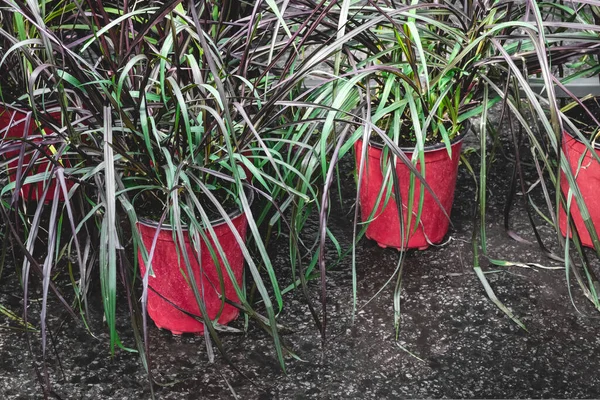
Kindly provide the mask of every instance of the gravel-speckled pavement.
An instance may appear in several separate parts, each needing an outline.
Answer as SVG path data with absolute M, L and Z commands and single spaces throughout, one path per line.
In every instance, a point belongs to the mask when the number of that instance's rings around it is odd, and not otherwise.
M 571 302 L 563 270 L 543 270 L 518 267 L 494 268 L 483 262 L 488 278 L 497 295 L 527 327 L 528 333 L 520 328 L 491 303 L 473 271 L 470 239 L 473 227 L 472 216 L 475 186 L 466 169 L 461 167 L 448 242 L 442 246 L 408 254 L 404 265 L 401 328 L 396 342 L 393 324 L 392 300 L 395 280 L 374 300 L 365 305 L 395 270 L 399 252 L 381 249 L 370 241 L 363 241 L 356 247 L 358 274 L 358 312 L 352 321 L 350 258 L 328 274 L 328 340 L 325 350 L 300 293 L 287 294 L 279 322 L 292 330 L 284 338 L 302 360 L 287 358 L 287 375 L 278 366 L 270 338 L 252 323 L 247 334 L 223 334 L 223 343 L 232 362 L 246 377 L 235 372 L 218 353 L 214 364 L 209 364 L 203 337 L 176 337 L 150 326 L 152 369 L 157 383 L 155 390 L 157 399 L 215 399 L 232 398 L 249 399 L 317 399 L 340 398 L 365 399 L 436 398 L 600 398 L 600 380 L 597 369 L 600 358 L 599 315 L 572 285 L 577 310 Z M 61 399 L 150 399 L 150 388 L 137 355 L 119 350 L 112 359 L 107 346 L 107 334 L 100 321 L 98 308 L 92 307 L 93 338 L 82 326 L 59 313 L 51 315 L 50 326 L 54 332 L 64 323 L 54 338 L 54 348 L 48 348 L 48 363 L 54 394 Z M 5 328 L 11 324 L 0 313 L 0 399 L 41 399 L 41 391 L 23 333 Z M 559 265 L 544 257 L 536 247 L 512 241 L 503 231 L 502 209 L 510 175 L 510 164 L 500 156 L 493 170 L 489 192 L 488 245 L 492 256 L 508 260 L 538 262 L 550 267 Z M 335 205 L 329 223 L 344 245 L 350 244 L 353 199 L 349 194 L 342 204 Z M 20 313 L 20 291 L 11 265 L 6 265 L 0 285 L 0 304 Z M 284 237 L 271 247 L 282 276 L 290 275 Z M 525 214 L 518 204 L 513 212 L 512 227 L 527 239 L 533 239 Z M 128 320 L 125 303 L 119 311 L 123 343 L 133 346 L 133 339 L 127 329 Z M 541 227 L 542 235 L 552 247 L 553 229 Z M 318 300 L 317 282 L 310 284 L 314 299 Z M 32 345 L 39 356 L 39 340 L 33 335 Z M 351 194 L 352 177 L 344 178 Z

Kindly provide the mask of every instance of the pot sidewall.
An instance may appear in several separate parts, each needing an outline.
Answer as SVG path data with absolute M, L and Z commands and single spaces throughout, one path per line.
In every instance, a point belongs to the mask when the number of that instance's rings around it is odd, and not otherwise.
M 162 298 L 162 296 L 186 311 L 197 316 L 201 315 L 195 296 L 187 278 L 187 269 L 184 261 L 173 238 L 173 230 L 169 227 L 161 228 L 154 251 L 152 263 L 154 275 L 149 277 L 148 306 L 148 313 L 159 328 L 167 329 L 175 333 L 191 332 L 201 334 L 204 329 L 203 323 L 178 310 Z M 200 254 L 202 269 L 197 259 L 198 253 L 194 249 L 186 229 L 185 234 L 185 250 L 188 255 L 195 279 L 205 304 L 210 319 L 214 320 L 220 312 L 218 322 L 224 325 L 236 318 L 239 313 L 238 309 L 226 304 L 221 308 L 219 271 L 221 272 L 225 289 L 225 298 L 238 303 L 238 297 L 228 272 L 219 255 L 217 256 L 220 266 L 215 265 L 207 244 L 201 239 Z M 242 286 L 244 259 L 241 248 L 229 226 L 224 221 L 216 221 L 212 227 L 233 273 L 237 286 Z M 147 251 L 151 251 L 158 224 L 150 225 L 146 222 L 138 222 L 138 230 Z M 247 218 L 243 212 L 232 218 L 232 223 L 240 236 L 245 240 L 247 228 Z M 141 250 L 137 251 L 142 275 L 146 272 Z M 217 250 L 209 232 L 205 230 L 205 234 L 216 254 Z
M 21 120 L 27 116 L 23 113 L 5 109 L 0 109 L 0 131 L 9 126 L 12 119 L 13 125 L 4 133 L 4 137 L 25 138 L 25 123 Z M 45 197 L 43 195 L 46 181 L 25 184 L 21 186 L 21 191 L 27 201 L 38 201 L 42 200 L 47 204 L 53 201 L 55 189 L 57 185 L 56 179 L 53 175 L 48 182 L 49 187 Z M 36 162 L 29 172 L 29 176 L 44 173 L 52 169 L 52 166 L 50 161 L 41 156 Z M 16 180 L 18 165 L 18 158 L 8 163 L 8 178 L 11 183 Z M 31 154 L 26 154 L 23 158 L 23 171 L 27 168 L 31 160 Z M 20 151 L 15 150 L 6 153 L 6 159 L 11 159 L 19 156 Z M 35 125 L 32 120 L 27 135 L 28 137 L 34 135 Z M 66 179 L 67 191 L 73 186 L 73 182 Z M 64 201 L 64 196 L 61 189 L 59 192 L 59 201 Z M 61 158 L 65 165 L 70 166 L 70 161 L 66 158 Z M 60 113 L 50 113 L 54 117 L 60 117 Z M 51 154 L 49 149 L 45 150 L 46 156 Z
M 392 194 L 385 208 L 383 208 L 384 198 L 380 202 L 378 211 L 368 225 L 366 233 L 367 237 L 377 241 L 380 246 L 398 248 L 426 248 L 431 243 L 440 243 L 447 232 L 450 222 L 429 191 L 425 187 L 425 194 L 420 222 L 416 230 L 414 225 L 420 197 L 420 181 L 415 177 L 413 212 L 411 234 L 407 244 L 402 243 L 400 235 L 400 224 L 397 208 Z M 452 206 L 457 177 L 462 142 L 462 138 L 452 143 L 452 158 L 450 158 L 445 147 L 428 148 L 425 154 L 425 178 L 449 216 Z M 367 151 L 368 156 L 363 173 L 360 192 L 361 214 L 362 220 L 366 221 L 374 208 L 383 182 L 383 175 L 381 169 L 381 162 L 382 150 L 370 145 Z M 400 191 L 403 202 L 403 217 L 406 225 L 408 221 L 407 198 L 409 188 L 411 171 L 399 160 L 396 169 L 401 186 Z M 363 143 L 360 139 L 355 144 L 356 165 L 358 170 L 361 160 Z M 411 158 L 413 152 L 406 152 L 407 158 Z M 422 169 L 417 166 L 417 171 Z
M 600 181 L 600 164 L 592 156 L 589 149 L 576 137 L 572 135 L 567 131 L 564 131 L 563 137 L 562 148 L 572 173 L 576 176 L 576 182 L 585 202 L 594 226 L 600 232 L 600 198 L 597 193 L 598 184 Z M 571 214 L 582 244 L 587 247 L 593 247 L 593 242 L 582 218 L 576 201 L 572 198 L 571 205 Z M 566 237 L 567 225 L 567 217 L 566 212 L 561 203 L 559 206 L 559 226 L 562 234 Z M 569 184 L 564 172 L 561 171 L 560 178 L 560 185 L 563 195 L 567 196 L 569 188 Z M 581 164 L 581 168 L 578 170 L 580 159 L 585 152 L 585 156 Z M 600 150 L 597 146 L 595 150 L 597 154 L 600 154 Z

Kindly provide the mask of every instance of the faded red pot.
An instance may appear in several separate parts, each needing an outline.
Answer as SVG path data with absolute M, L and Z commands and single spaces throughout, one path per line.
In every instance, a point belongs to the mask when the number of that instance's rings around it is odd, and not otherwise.
M 566 131 L 563 135 L 563 141 L 562 148 L 574 176 L 576 176 L 576 182 L 584 200 L 591 217 L 594 226 L 597 232 L 600 232 L 600 194 L 598 190 L 600 186 L 600 164 L 592 156 L 585 145 Z M 589 247 L 593 247 L 593 243 L 581 216 L 579 209 L 574 198 L 571 200 L 571 214 L 582 244 Z M 564 237 L 566 233 L 567 222 L 566 213 L 561 204 L 559 210 L 559 227 Z M 569 185 L 565 175 L 561 172 L 560 188 L 565 196 L 568 194 Z M 577 172 L 581 157 L 585 153 L 579 172 Z M 600 155 L 600 149 L 596 148 L 596 153 Z
M 374 215 L 366 230 L 366 236 L 375 241 L 382 247 L 426 249 L 432 243 L 437 243 L 441 242 L 449 227 L 449 220 L 426 188 L 425 190 L 422 213 L 419 225 L 415 231 L 415 218 L 418 212 L 420 193 L 420 181 L 415 177 L 413 212 L 410 230 L 411 234 L 406 245 L 403 245 L 400 235 L 400 222 L 393 192 L 385 208 L 385 192 L 382 198 L 377 211 Z M 449 216 L 452 206 L 456 181 L 462 141 L 458 140 L 451 145 L 452 153 L 452 159 L 444 146 L 433 146 L 425 149 L 425 178 Z M 368 219 L 377 202 L 378 195 L 383 183 L 383 175 L 381 166 L 382 148 L 372 144 L 367 149 L 368 156 L 361 182 L 360 197 L 361 215 L 363 222 Z M 400 185 L 400 190 L 403 206 L 403 216 L 405 229 L 408 222 L 408 195 L 410 183 L 410 171 L 402 162 L 398 161 L 396 169 Z M 356 163 L 358 169 L 361 162 L 363 141 L 359 140 L 355 145 Z M 410 159 L 413 149 L 402 149 Z
M 35 132 L 36 128 L 35 120 L 31 119 L 27 135 L 25 135 L 26 118 L 26 114 L 6 109 L 0 108 L 0 131 L 3 131 L 3 137 L 24 138 L 40 134 Z M 38 201 L 43 197 L 45 181 L 21 185 L 21 194 L 28 200 Z M 41 174 L 52 169 L 51 163 L 45 156 L 52 156 L 51 148 L 47 147 L 43 149 L 45 154 L 38 157 L 35 164 L 28 172 L 28 176 L 33 176 L 37 174 Z M 14 182 L 17 176 L 18 162 L 17 158 L 21 150 L 15 150 L 6 152 L 6 159 L 16 158 L 8 164 L 8 176 L 10 182 Z M 53 201 L 56 184 L 56 180 L 53 176 L 48 182 L 49 188 L 44 200 L 45 204 Z M 32 157 L 30 152 L 25 155 L 23 160 L 22 171 L 27 170 Z M 34 143 L 41 143 L 43 138 L 39 137 L 33 139 Z M 49 114 L 55 118 L 60 118 L 60 112 Z M 68 160 L 64 157 L 61 159 L 65 166 L 69 165 Z M 59 199 L 64 200 L 63 192 L 59 190 Z M 72 186 L 72 182 L 67 182 L 68 187 Z
M 204 324 L 176 308 L 160 296 L 162 296 L 183 310 L 197 316 L 201 315 L 196 298 L 187 280 L 187 270 L 182 257 L 178 253 L 171 228 L 163 226 L 160 230 L 152 261 L 154 276 L 150 276 L 147 306 L 148 313 L 158 328 L 170 330 L 173 334 L 190 333 L 203 334 Z M 237 303 L 238 297 L 224 265 L 219 257 L 221 267 L 215 266 L 207 245 L 201 240 L 201 268 L 197 261 L 196 253 L 193 249 L 186 231 L 186 249 L 201 296 L 204 287 L 204 302 L 210 319 L 214 320 L 221 309 L 220 282 L 217 268 L 221 268 L 224 284 L 226 298 Z M 213 228 L 233 272 L 238 285 L 242 286 L 242 276 L 244 265 L 244 258 L 240 247 L 228 225 L 223 221 L 214 223 Z M 139 222 L 138 228 L 147 251 L 150 252 L 158 224 L 154 222 Z M 225 303 L 217 322 L 223 325 L 235 319 L 239 313 L 238 309 Z M 231 221 L 242 238 L 246 238 L 247 220 L 245 214 L 239 213 Z M 138 256 L 142 275 L 146 270 L 140 250 Z M 214 242 L 209 238 L 215 252 Z

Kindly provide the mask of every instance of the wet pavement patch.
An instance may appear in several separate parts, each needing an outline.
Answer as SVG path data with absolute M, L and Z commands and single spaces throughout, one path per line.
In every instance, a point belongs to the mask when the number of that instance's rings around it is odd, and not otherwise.
M 596 371 L 600 356 L 599 315 L 573 284 L 574 305 L 571 300 L 564 270 L 546 270 L 516 267 L 499 268 L 483 264 L 488 280 L 500 300 L 526 325 L 528 332 L 521 329 L 492 304 L 472 268 L 473 203 L 475 188 L 472 177 L 461 167 L 452 218 L 453 224 L 445 245 L 407 253 L 404 268 L 399 332 L 394 331 L 393 297 L 395 278 L 374 298 L 396 269 L 399 253 L 363 239 L 357 246 L 357 310 L 353 317 L 351 261 L 348 257 L 328 274 L 328 327 L 325 348 L 299 291 L 287 293 L 279 322 L 292 330 L 283 337 L 300 359 L 287 358 L 287 375 L 280 370 L 269 335 L 252 324 L 246 334 L 222 334 L 222 340 L 228 356 L 243 375 L 234 370 L 218 353 L 212 365 L 208 360 L 204 338 L 186 335 L 178 337 L 150 325 L 150 345 L 156 395 L 159 399 L 217 399 L 238 397 L 244 399 L 407 398 L 600 398 L 600 379 Z M 92 307 L 90 321 L 94 337 L 80 324 L 61 314 L 60 307 L 53 303 L 49 324 L 55 333 L 47 354 L 48 371 L 55 394 L 62 399 L 137 399 L 151 396 L 146 376 L 137 354 L 120 350 L 111 358 L 99 306 Z M 0 315 L 0 399 L 42 398 L 34 367 L 41 364 L 39 334 L 30 334 L 34 356 L 29 352 L 25 334 Z M 488 246 L 492 255 L 505 260 L 535 262 L 550 266 L 560 265 L 544 257 L 537 247 L 516 242 L 505 235 L 501 213 L 511 171 L 507 165 L 494 168 L 490 183 L 490 201 L 488 215 Z M 331 228 L 346 247 L 352 240 L 353 195 L 348 195 L 332 209 Z M 21 291 L 13 268 L 7 265 L 0 283 L 0 305 L 20 314 Z M 290 274 L 284 237 L 271 248 L 282 275 Z M 532 239 L 525 212 L 515 205 L 512 216 L 513 228 L 528 239 Z M 133 346 L 126 304 L 118 309 L 121 338 L 125 345 Z M 345 162 L 344 190 L 352 193 L 351 162 Z M 552 243 L 554 231 L 547 227 L 540 229 L 547 243 Z M 311 282 L 310 290 L 316 304 L 319 298 L 318 282 Z M 30 312 L 32 320 L 38 317 L 35 301 Z M 232 326 L 243 327 L 240 318 Z

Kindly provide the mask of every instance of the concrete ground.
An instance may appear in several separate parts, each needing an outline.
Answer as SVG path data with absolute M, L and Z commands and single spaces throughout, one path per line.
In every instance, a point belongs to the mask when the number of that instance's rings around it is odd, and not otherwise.
M 368 301 L 394 273 L 399 253 L 365 240 L 356 245 L 358 276 L 358 312 L 352 321 L 351 264 L 349 257 L 328 274 L 328 325 L 325 349 L 300 292 L 288 293 L 279 321 L 291 330 L 283 338 L 301 360 L 287 357 L 287 374 L 279 368 L 270 338 L 252 323 L 247 334 L 222 334 L 223 345 L 238 374 L 218 353 L 213 364 L 209 363 L 203 337 L 175 337 L 150 325 L 150 344 L 157 399 L 286 399 L 499 398 L 600 398 L 600 380 L 597 369 L 600 356 L 599 315 L 582 296 L 579 288 L 572 285 L 575 307 L 569 296 L 565 271 L 518 267 L 494 268 L 482 258 L 482 265 L 497 296 L 526 326 L 528 331 L 519 328 L 489 300 L 473 269 L 471 240 L 475 186 L 472 177 L 461 166 L 447 244 L 437 247 L 408 253 L 404 264 L 401 325 L 396 342 L 393 317 L 393 282 L 367 305 Z M 79 324 L 67 318 L 59 333 L 54 334 L 54 348 L 48 349 L 48 365 L 56 399 L 138 399 L 150 397 L 149 385 L 137 355 L 120 350 L 111 359 L 106 331 L 102 329 L 100 309 L 92 308 L 93 337 Z M 561 266 L 542 255 L 537 246 L 518 243 L 504 233 L 502 211 L 511 172 L 509 163 L 499 155 L 490 179 L 488 223 L 488 247 L 492 257 L 514 261 L 535 262 L 551 267 Z M 23 333 L 6 328 L 13 325 L 0 314 L 0 399 L 22 399 L 41 398 L 41 392 Z M 335 203 L 329 223 L 343 245 L 348 246 L 352 238 L 353 197 L 349 193 L 341 205 Z M 20 313 L 20 291 L 11 266 L 6 266 L 0 285 L 0 305 Z M 524 210 L 517 204 L 512 215 L 512 227 L 526 239 L 533 240 Z M 281 276 L 290 276 L 284 237 L 272 246 L 276 266 L 281 267 Z M 122 342 L 133 347 L 125 304 L 119 310 Z M 556 249 L 553 229 L 546 226 L 540 232 L 551 248 Z M 344 191 L 352 192 L 352 179 L 349 173 L 344 178 Z M 54 332 L 63 320 L 54 314 L 49 323 Z M 32 341 L 39 366 L 39 340 L 33 334 Z M 318 302 L 318 283 L 310 283 L 314 301 Z M 349 172 L 353 162 L 346 161 L 341 171 Z M 232 325 L 242 327 L 241 320 Z

